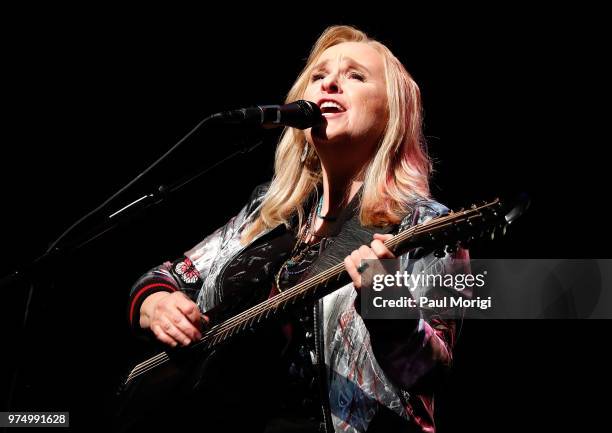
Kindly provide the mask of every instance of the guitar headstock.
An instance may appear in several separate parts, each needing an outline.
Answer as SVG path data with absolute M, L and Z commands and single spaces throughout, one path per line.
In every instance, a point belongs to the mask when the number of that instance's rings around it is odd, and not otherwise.
M 505 235 L 509 226 L 527 210 L 530 202 L 527 196 L 523 195 L 513 202 L 502 200 L 498 198 L 489 202 L 484 201 L 473 205 L 467 210 L 462 211 L 463 218 L 451 218 L 449 222 L 454 226 L 456 232 L 464 234 L 466 236 L 460 236 L 457 240 L 465 246 L 472 240 L 479 238 L 487 238 L 491 240 Z
M 400 250 L 409 249 L 419 246 L 429 246 L 433 248 L 437 257 L 441 257 L 447 253 L 454 253 L 458 247 L 467 248 L 472 241 L 479 239 L 488 238 L 492 240 L 506 234 L 508 226 L 523 214 L 529 206 L 530 202 L 527 196 L 523 195 L 511 204 L 498 198 L 488 202 L 475 203 L 468 208 L 463 208 L 456 211 L 451 211 L 445 215 L 435 218 L 408 230 L 405 236 L 399 235 L 400 239 L 392 243 L 392 246 L 400 247 Z

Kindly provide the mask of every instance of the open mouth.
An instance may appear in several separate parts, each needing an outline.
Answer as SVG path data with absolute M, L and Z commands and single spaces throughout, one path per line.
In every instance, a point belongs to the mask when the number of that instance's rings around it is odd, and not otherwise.
M 341 105 L 333 101 L 325 101 L 320 104 L 321 113 L 325 117 L 333 117 L 343 113 L 347 110 Z

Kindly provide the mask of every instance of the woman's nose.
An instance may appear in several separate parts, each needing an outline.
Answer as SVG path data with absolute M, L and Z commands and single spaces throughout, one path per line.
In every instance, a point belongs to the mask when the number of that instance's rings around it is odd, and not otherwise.
M 323 90 L 329 93 L 337 93 L 341 92 L 341 89 L 340 84 L 338 78 L 338 74 L 333 73 L 335 74 L 329 74 L 323 79 L 322 84 L 322 90 Z

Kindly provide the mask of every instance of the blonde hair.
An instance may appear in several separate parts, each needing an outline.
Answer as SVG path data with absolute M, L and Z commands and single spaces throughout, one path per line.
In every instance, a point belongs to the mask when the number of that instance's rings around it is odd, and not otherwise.
M 359 215 L 360 223 L 364 226 L 382 226 L 398 223 L 409 210 L 410 204 L 417 197 L 429 197 L 429 177 L 432 169 L 422 131 L 422 113 L 420 93 L 418 86 L 401 63 L 385 45 L 368 37 L 365 33 L 351 26 L 333 26 L 326 29 L 317 40 L 302 71 L 287 95 L 286 103 L 302 98 L 307 88 L 312 67 L 326 49 L 344 42 L 359 42 L 369 44 L 382 55 L 384 62 L 388 110 L 388 122 L 379 140 L 378 149 L 365 170 Z M 322 181 L 321 165 L 314 149 L 310 145 L 303 163 L 301 159 L 306 139 L 303 130 L 286 128 L 281 135 L 275 156 L 275 173 L 262 203 L 258 217 L 245 231 L 241 240 L 245 245 L 263 230 L 282 224 L 288 225 L 291 217 L 297 213 L 300 227 L 304 217 L 303 203 Z

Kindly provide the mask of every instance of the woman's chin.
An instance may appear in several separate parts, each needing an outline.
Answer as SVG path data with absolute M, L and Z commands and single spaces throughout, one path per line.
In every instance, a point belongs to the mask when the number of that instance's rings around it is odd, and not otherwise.
M 340 125 L 336 125 L 332 123 L 328 123 L 312 129 L 312 134 L 315 140 L 319 141 L 332 142 L 340 140 L 349 136 L 345 128 Z

